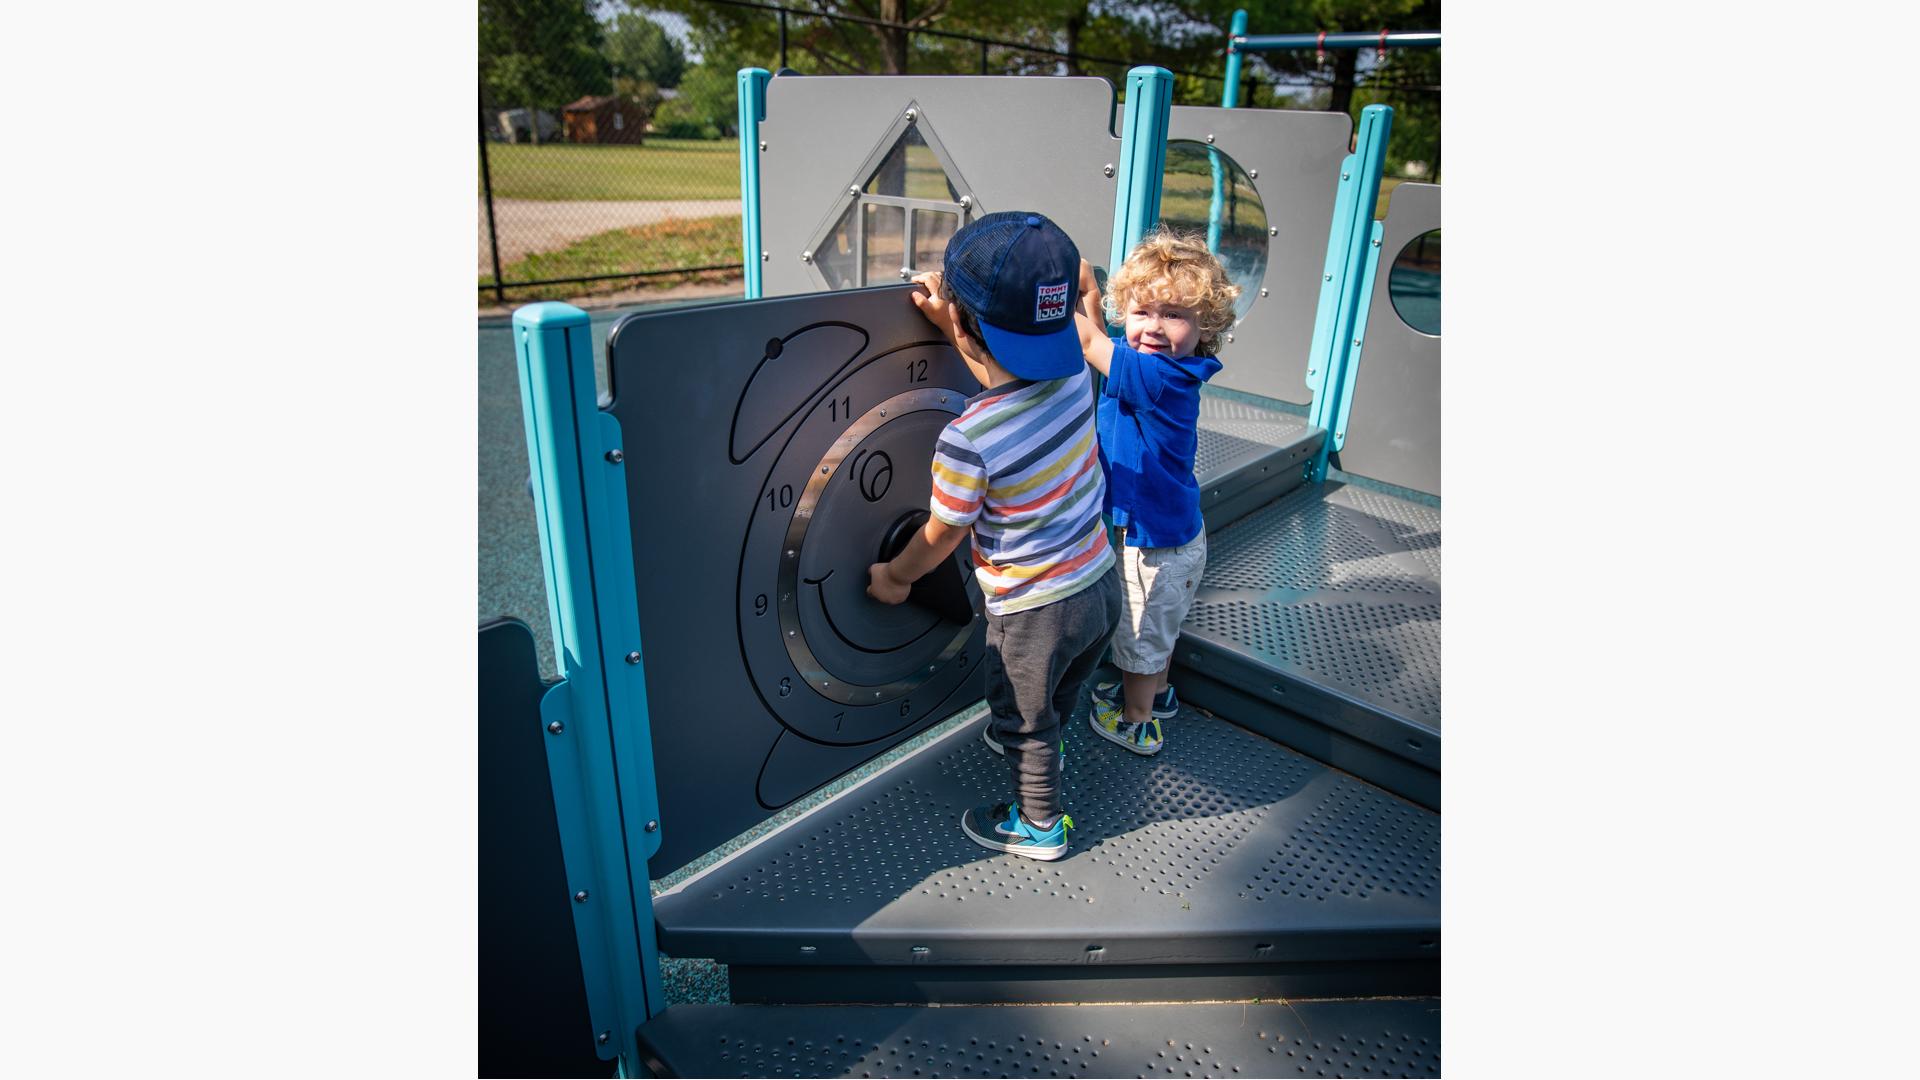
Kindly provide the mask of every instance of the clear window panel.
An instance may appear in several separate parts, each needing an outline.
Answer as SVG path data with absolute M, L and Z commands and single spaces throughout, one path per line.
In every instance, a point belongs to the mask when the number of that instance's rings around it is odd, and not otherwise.
M 1389 295 L 1396 312 L 1407 325 L 1421 333 L 1437 336 L 1441 335 L 1441 230 L 1435 229 L 1415 238 L 1402 249 L 1392 265 L 1388 282 Z
M 855 220 L 856 205 L 850 204 L 814 255 L 814 263 L 825 278 L 830 289 L 845 289 L 858 287 L 859 256 L 856 250 Z
M 897 206 L 863 203 L 866 280 L 868 286 L 896 283 L 900 281 L 899 271 L 905 266 L 905 209 Z
M 959 216 L 955 213 L 921 209 L 914 209 L 914 244 L 912 268 L 917 271 L 937 270 L 942 268 L 945 246 L 959 227 Z
M 865 187 L 866 193 L 902 197 L 934 199 L 958 202 L 960 196 L 939 162 L 937 157 L 921 135 L 917 124 L 910 125 L 893 146 Z
M 1261 199 L 1243 168 L 1219 148 L 1186 139 L 1168 143 L 1162 189 L 1162 220 L 1169 226 L 1206 237 L 1218 226 L 1218 238 L 1214 250 L 1232 282 L 1243 289 L 1235 304 L 1235 319 L 1242 318 L 1257 298 L 1266 267 L 1268 225 Z

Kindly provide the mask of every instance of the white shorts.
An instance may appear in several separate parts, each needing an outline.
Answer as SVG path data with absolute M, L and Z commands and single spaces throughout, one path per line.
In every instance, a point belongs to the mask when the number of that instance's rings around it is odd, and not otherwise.
M 1189 543 L 1178 547 L 1162 548 L 1123 547 L 1120 569 L 1123 588 L 1122 616 L 1112 641 L 1113 662 L 1123 671 L 1138 674 L 1155 674 L 1167 667 L 1183 621 L 1202 578 L 1208 556 L 1205 529 Z

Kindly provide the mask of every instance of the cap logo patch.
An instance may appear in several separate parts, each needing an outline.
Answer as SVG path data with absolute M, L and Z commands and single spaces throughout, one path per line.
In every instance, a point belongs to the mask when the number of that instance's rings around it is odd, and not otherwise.
M 1058 284 L 1040 284 L 1037 288 L 1036 321 L 1046 321 L 1066 317 L 1069 283 L 1062 282 Z

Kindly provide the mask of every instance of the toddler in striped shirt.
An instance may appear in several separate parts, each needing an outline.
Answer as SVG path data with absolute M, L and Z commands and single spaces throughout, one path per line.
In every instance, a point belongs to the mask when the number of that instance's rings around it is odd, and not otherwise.
M 1038 213 L 1004 212 L 984 216 L 953 234 L 940 272 L 917 275 L 913 302 L 944 333 L 984 389 L 943 431 L 935 446 L 930 520 L 893 561 L 871 565 L 868 594 L 885 604 L 905 601 L 912 582 L 945 560 L 968 537 L 986 608 L 986 693 L 991 716 L 984 738 L 1010 762 L 1015 800 L 968 809 L 960 822 L 966 836 L 990 849 L 1048 861 L 1066 855 L 1069 819 L 1061 804 L 1061 731 L 1117 624 L 1122 604 L 1114 557 L 1101 516 L 1105 489 L 1095 433 L 1095 399 L 1073 312 L 1081 302 L 1078 248 L 1055 224 Z

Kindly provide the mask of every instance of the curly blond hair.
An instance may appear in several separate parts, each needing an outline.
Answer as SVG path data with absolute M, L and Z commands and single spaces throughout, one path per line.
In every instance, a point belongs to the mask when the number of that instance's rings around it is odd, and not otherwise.
M 1220 261 L 1207 247 L 1204 237 L 1196 233 L 1184 233 L 1162 226 L 1143 239 L 1108 280 L 1104 308 L 1110 322 L 1124 323 L 1124 314 L 1136 300 L 1156 301 L 1194 309 L 1201 336 L 1196 353 L 1211 356 L 1217 351 L 1219 336 L 1234 324 L 1234 303 L 1241 293 L 1240 287 L 1231 283 Z

